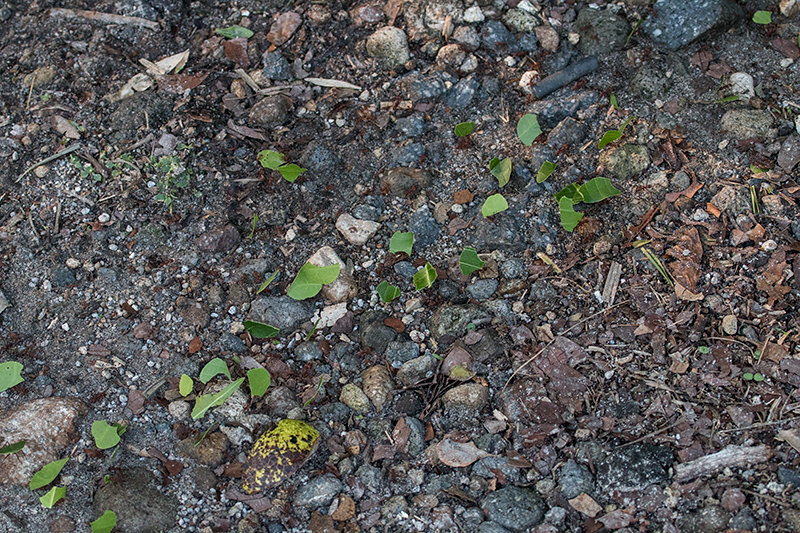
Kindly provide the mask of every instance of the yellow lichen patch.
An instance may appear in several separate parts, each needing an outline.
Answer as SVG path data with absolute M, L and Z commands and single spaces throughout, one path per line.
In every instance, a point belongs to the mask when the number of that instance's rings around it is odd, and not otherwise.
M 298 420 L 285 419 L 280 421 L 274 429 L 263 434 L 257 441 L 251 449 L 244 467 L 243 476 L 243 489 L 247 494 L 251 494 L 269 489 L 279 484 L 296 472 L 314 452 L 317 446 L 320 435 L 313 427 L 306 423 Z

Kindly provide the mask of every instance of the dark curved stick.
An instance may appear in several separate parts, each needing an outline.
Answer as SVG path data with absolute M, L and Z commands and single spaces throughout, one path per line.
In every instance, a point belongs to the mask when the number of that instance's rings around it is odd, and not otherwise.
M 562 70 L 548 76 L 532 87 L 533 94 L 539 99 L 576 80 L 581 77 L 594 71 L 599 67 L 596 56 L 590 56 L 571 64 Z

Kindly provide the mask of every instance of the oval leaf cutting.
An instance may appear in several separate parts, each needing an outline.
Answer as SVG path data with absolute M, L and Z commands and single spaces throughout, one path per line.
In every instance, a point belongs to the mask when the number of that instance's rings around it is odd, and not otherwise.
M 574 210 L 573 201 L 567 197 L 562 197 L 559 201 L 560 218 L 562 226 L 566 231 L 571 232 L 573 231 L 583 217 L 583 213 L 579 213 Z
M 517 125 L 517 134 L 520 139 L 525 145 L 530 146 L 542 132 L 542 131 L 538 123 L 537 115 L 533 114 L 525 114 L 519 121 Z
M 457 124 L 454 129 L 454 132 L 457 137 L 463 137 L 467 136 L 473 132 L 475 126 L 474 122 L 470 121 L 471 122 L 465 122 Z
M 64 459 L 48 463 L 32 476 L 30 483 L 31 491 L 45 486 L 52 482 L 59 474 L 69 458 Z
M 376 288 L 379 296 L 382 302 L 387 303 L 391 302 L 400 295 L 400 291 L 398 287 L 390 284 L 384 279 Z
M 204 366 L 200 373 L 199 380 L 204 384 L 208 383 L 211 379 L 220 374 L 225 374 L 230 381 L 231 375 L 225 362 L 219 358 L 214 358 Z
M 556 167 L 556 165 L 549 161 L 544 161 L 541 166 L 537 174 L 536 181 L 538 183 L 542 183 L 552 174 Z
M 395 253 L 404 252 L 410 256 L 412 251 L 414 239 L 413 236 L 413 232 L 394 232 L 390 240 L 390 252 Z
M 248 455 L 243 471 L 243 489 L 245 493 L 250 494 L 266 490 L 278 485 L 298 471 L 316 449 L 320 435 L 313 427 L 306 423 L 298 420 L 285 419 L 280 421 L 275 428 L 263 434 L 256 442 Z
M 97 519 L 90 523 L 92 531 L 92 533 L 110 533 L 116 525 L 117 519 L 116 515 L 113 511 L 107 510 Z
M 255 338 L 261 339 L 272 338 L 278 335 L 279 329 L 264 323 L 254 321 L 246 320 L 243 324 L 246 330 Z
M 307 262 L 301 268 L 287 291 L 287 295 L 296 300 L 302 300 L 316 296 L 320 292 L 322 285 L 332 283 L 338 277 L 340 270 L 340 266 L 338 263 L 333 265 L 323 267 L 319 267 Z
M 23 369 L 23 365 L 21 363 L 13 361 L 7 361 L 9 362 L 0 363 L 0 393 L 11 388 L 24 381 L 20 374 Z
M 247 377 L 251 393 L 251 397 L 262 396 L 264 395 L 271 383 L 271 375 L 265 368 L 254 368 L 247 371 Z
M 417 290 L 421 290 L 430 287 L 437 278 L 437 273 L 434 267 L 430 263 L 426 263 L 424 267 L 414 274 L 413 279 L 414 284 Z
M 95 440 L 95 444 L 98 449 L 107 449 L 116 446 L 120 440 L 120 436 L 117 427 L 111 425 L 105 420 L 94 421 L 91 428 L 91 432 Z
M 193 388 L 193 382 L 192 378 L 185 374 L 182 374 L 180 379 L 179 386 L 179 391 L 182 396 L 187 396 L 192 392 Z
M 253 31 L 247 28 L 238 25 L 234 25 L 226 28 L 220 28 L 216 30 L 216 33 L 230 39 L 238 38 L 242 37 L 248 39 L 254 35 Z
M 500 194 L 495 194 L 488 197 L 484 203 L 481 210 L 484 217 L 492 216 L 500 212 L 507 210 L 509 206 L 505 198 Z

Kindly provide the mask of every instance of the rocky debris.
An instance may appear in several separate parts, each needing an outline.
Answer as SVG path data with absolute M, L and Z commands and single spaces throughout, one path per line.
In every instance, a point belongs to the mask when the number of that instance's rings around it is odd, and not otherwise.
M 228 224 L 224 226 L 207 231 L 195 239 L 195 246 L 202 251 L 214 253 L 222 253 L 234 250 L 241 240 L 241 236 L 233 225 Z
M 337 218 L 336 225 L 337 230 L 352 244 L 358 246 L 364 245 L 368 240 L 372 238 L 381 226 L 379 223 L 367 220 L 360 220 L 348 214 L 344 213 Z
M 675 50 L 711 32 L 725 30 L 743 17 L 744 13 L 740 6 L 730 0 L 657 0 L 653 6 L 654 13 L 647 17 L 641 28 L 645 32 L 655 41 Z
M 248 122 L 255 127 L 260 127 L 269 128 L 281 125 L 286 121 L 293 107 L 293 102 L 291 98 L 282 94 L 278 94 L 263 98 L 252 107 L 248 113 Z M 275 75 L 272 71 L 271 74 Z
M 214 432 L 207 435 L 198 442 L 198 438 L 190 437 L 179 442 L 176 446 L 176 451 L 179 455 L 190 458 L 203 465 L 214 467 L 219 465 L 223 461 L 229 443 L 227 437 L 222 432 Z
M 481 506 L 488 520 L 513 532 L 529 531 L 542 522 L 546 508 L 544 502 L 530 490 L 517 487 L 512 485 L 503 488 L 491 493 L 481 501 Z
M 379 29 L 367 38 L 366 49 L 368 54 L 372 57 L 376 58 L 383 67 L 389 69 L 405 64 L 411 58 L 406 35 L 401 29 L 390 26 L 386 26 Z
M 87 405 L 76 399 L 54 397 L 33 400 L 16 406 L 5 412 L 0 419 L 0 440 L 5 446 L 25 440 L 25 446 L 22 452 L 5 456 L 5 460 L 0 461 L 0 484 L 12 484 L 27 486 L 31 478 L 41 467 L 60 458 L 61 451 L 76 440 L 75 424 L 87 413 Z
M 598 163 L 615 178 L 622 180 L 627 180 L 639 174 L 648 168 L 650 164 L 650 157 L 647 149 L 644 145 L 626 144 L 610 149 L 602 154 Z
M 738 139 L 743 139 L 760 136 L 764 137 L 768 136 L 773 120 L 769 112 L 763 110 L 749 109 L 735 109 L 726 112 L 722 117 L 720 127 Z
M 264 296 L 253 301 L 250 310 L 253 320 L 271 325 L 283 331 L 290 331 L 294 329 L 303 321 L 310 319 L 313 314 L 313 303 L 306 301 L 298 301 L 286 296 Z
M 582 53 L 586 55 L 601 55 L 612 51 L 621 49 L 627 42 L 627 38 L 631 31 L 631 27 L 626 20 L 605 9 L 597 9 L 590 7 L 586 7 L 580 11 L 575 22 L 575 28 L 580 38 L 578 45 Z

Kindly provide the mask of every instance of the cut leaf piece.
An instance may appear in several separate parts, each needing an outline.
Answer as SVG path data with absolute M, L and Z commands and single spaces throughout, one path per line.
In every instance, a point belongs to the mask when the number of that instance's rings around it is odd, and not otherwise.
M 248 39 L 254 35 L 253 31 L 247 28 L 238 25 L 234 25 L 226 28 L 222 28 L 216 29 L 216 33 L 225 37 L 229 39 L 239 38 L 244 37 L 242 38 Z
M 92 423 L 91 432 L 95 440 L 95 444 L 98 449 L 107 449 L 116 446 L 120 440 L 120 435 L 118 426 L 108 424 L 108 422 L 104 420 L 100 420 Z
M 479 258 L 476 249 L 472 247 L 465 247 L 465 248 L 460 255 L 459 260 L 459 266 L 462 273 L 468 276 L 478 270 L 482 269 L 484 265 L 484 261 Z
M 262 166 L 273 170 L 279 169 L 277 168 L 285 164 L 285 159 L 283 154 L 279 152 L 270 150 L 263 150 L 258 153 L 257 159 Z
M 245 378 L 240 378 L 227 386 L 221 391 L 215 394 L 202 395 L 197 397 L 195 405 L 191 414 L 192 418 L 195 420 L 202 417 L 209 409 L 220 405 L 236 391 L 241 385 Z
M 226 364 L 221 358 L 214 358 L 207 363 L 200 372 L 199 380 L 204 384 L 208 383 L 211 379 L 220 374 L 224 374 L 230 381 L 231 375 Z
M 245 328 L 254 338 L 263 339 L 276 337 L 280 330 L 270 325 L 256 321 L 246 320 L 243 324 Z
M 0 448 L 0 455 L 6 455 L 16 453 L 22 450 L 26 444 L 26 440 L 22 440 Z
M 272 488 L 280 484 L 300 469 L 316 449 L 319 442 L 320 434 L 311 425 L 299 420 L 284 419 L 280 421 L 275 428 L 263 434 L 255 443 L 249 453 L 243 469 L 243 489 L 245 493 L 251 494 Z
M 180 379 L 179 386 L 179 391 L 182 396 L 186 396 L 190 394 L 193 390 L 193 382 L 192 378 L 185 374 L 182 374 Z
M 509 206 L 505 198 L 500 194 L 494 194 L 487 198 L 482 207 L 482 213 L 484 217 L 492 216 L 500 212 L 507 210 Z
M 519 121 L 517 125 L 517 134 L 519 138 L 525 145 L 530 146 L 542 132 L 542 131 L 539 125 L 537 115 L 533 114 L 525 114 Z
M 581 186 L 579 190 L 583 203 L 595 203 L 616 195 L 622 194 L 621 192 L 613 186 L 608 178 L 601 177 L 597 177 L 590 180 Z
M 324 267 L 319 267 L 307 262 L 301 268 L 287 291 L 287 295 L 296 300 L 304 300 L 316 296 L 321 289 L 322 285 L 332 283 L 338 277 L 340 270 L 340 266 L 338 263 Z
M 562 226 L 566 231 L 571 232 L 573 231 L 583 217 L 583 213 L 579 213 L 574 210 L 573 201 L 567 197 L 562 197 L 559 201 L 560 218 Z
M 465 122 L 455 125 L 454 132 L 457 137 L 464 137 L 470 135 L 474 130 L 475 124 L 471 121 L 469 122 Z
M 247 371 L 247 377 L 251 393 L 251 397 L 262 396 L 264 395 L 271 383 L 271 375 L 265 368 L 254 368 Z
M 90 523 L 92 531 L 92 533 L 111 533 L 117 522 L 116 514 L 113 511 L 107 510 L 98 519 Z
M 563 198 L 568 198 L 574 202 L 572 203 L 580 203 L 583 199 L 580 192 L 580 186 L 574 183 L 568 185 L 561 190 L 555 194 L 555 198 L 558 203 Z
M 382 302 L 387 303 L 391 302 L 400 295 L 400 291 L 398 287 L 390 284 L 384 279 L 376 288 L 377 292 Z
M 259 294 L 264 291 L 268 285 L 274 280 L 278 273 L 277 269 L 270 277 L 265 280 L 256 292 L 256 294 Z
M 437 273 L 434 267 L 429 262 L 413 276 L 413 281 L 417 290 L 420 290 L 431 287 L 437 277 Z
M 302 168 L 295 164 L 290 164 L 286 165 L 283 165 L 277 168 L 279 172 L 286 180 L 290 182 L 294 182 L 301 174 L 307 170 L 307 169 Z
M 544 161 L 541 166 L 537 174 L 536 181 L 538 183 L 542 183 L 552 174 L 556 167 L 556 165 L 549 161 Z
M 502 187 L 508 183 L 510 179 L 512 168 L 512 162 L 510 158 L 504 158 L 501 162 L 496 156 L 490 163 L 490 171 L 498 180 L 499 186 Z
M 64 458 L 64 459 L 52 462 L 44 466 L 32 476 L 30 483 L 30 489 L 33 490 L 43 487 L 51 483 L 59 474 L 69 458 Z
M 21 363 L 13 361 L 7 361 L 9 362 L 0 363 L 0 393 L 11 388 L 24 381 L 24 380 L 21 376 L 21 371 L 23 370 L 23 366 Z
M 54 487 L 47 493 L 39 498 L 43 506 L 47 508 L 51 508 L 60 500 L 65 497 L 66 491 L 66 487 Z
M 752 20 L 756 23 L 766 25 L 772 23 L 771 16 L 771 11 L 756 11 L 753 16 Z
M 597 148 L 601 149 L 610 143 L 615 141 L 622 136 L 622 132 L 616 130 L 612 130 L 605 133 L 601 139 Z
M 390 240 L 390 252 L 394 253 L 403 252 L 410 256 L 412 251 L 414 239 L 413 236 L 413 232 L 394 232 Z

